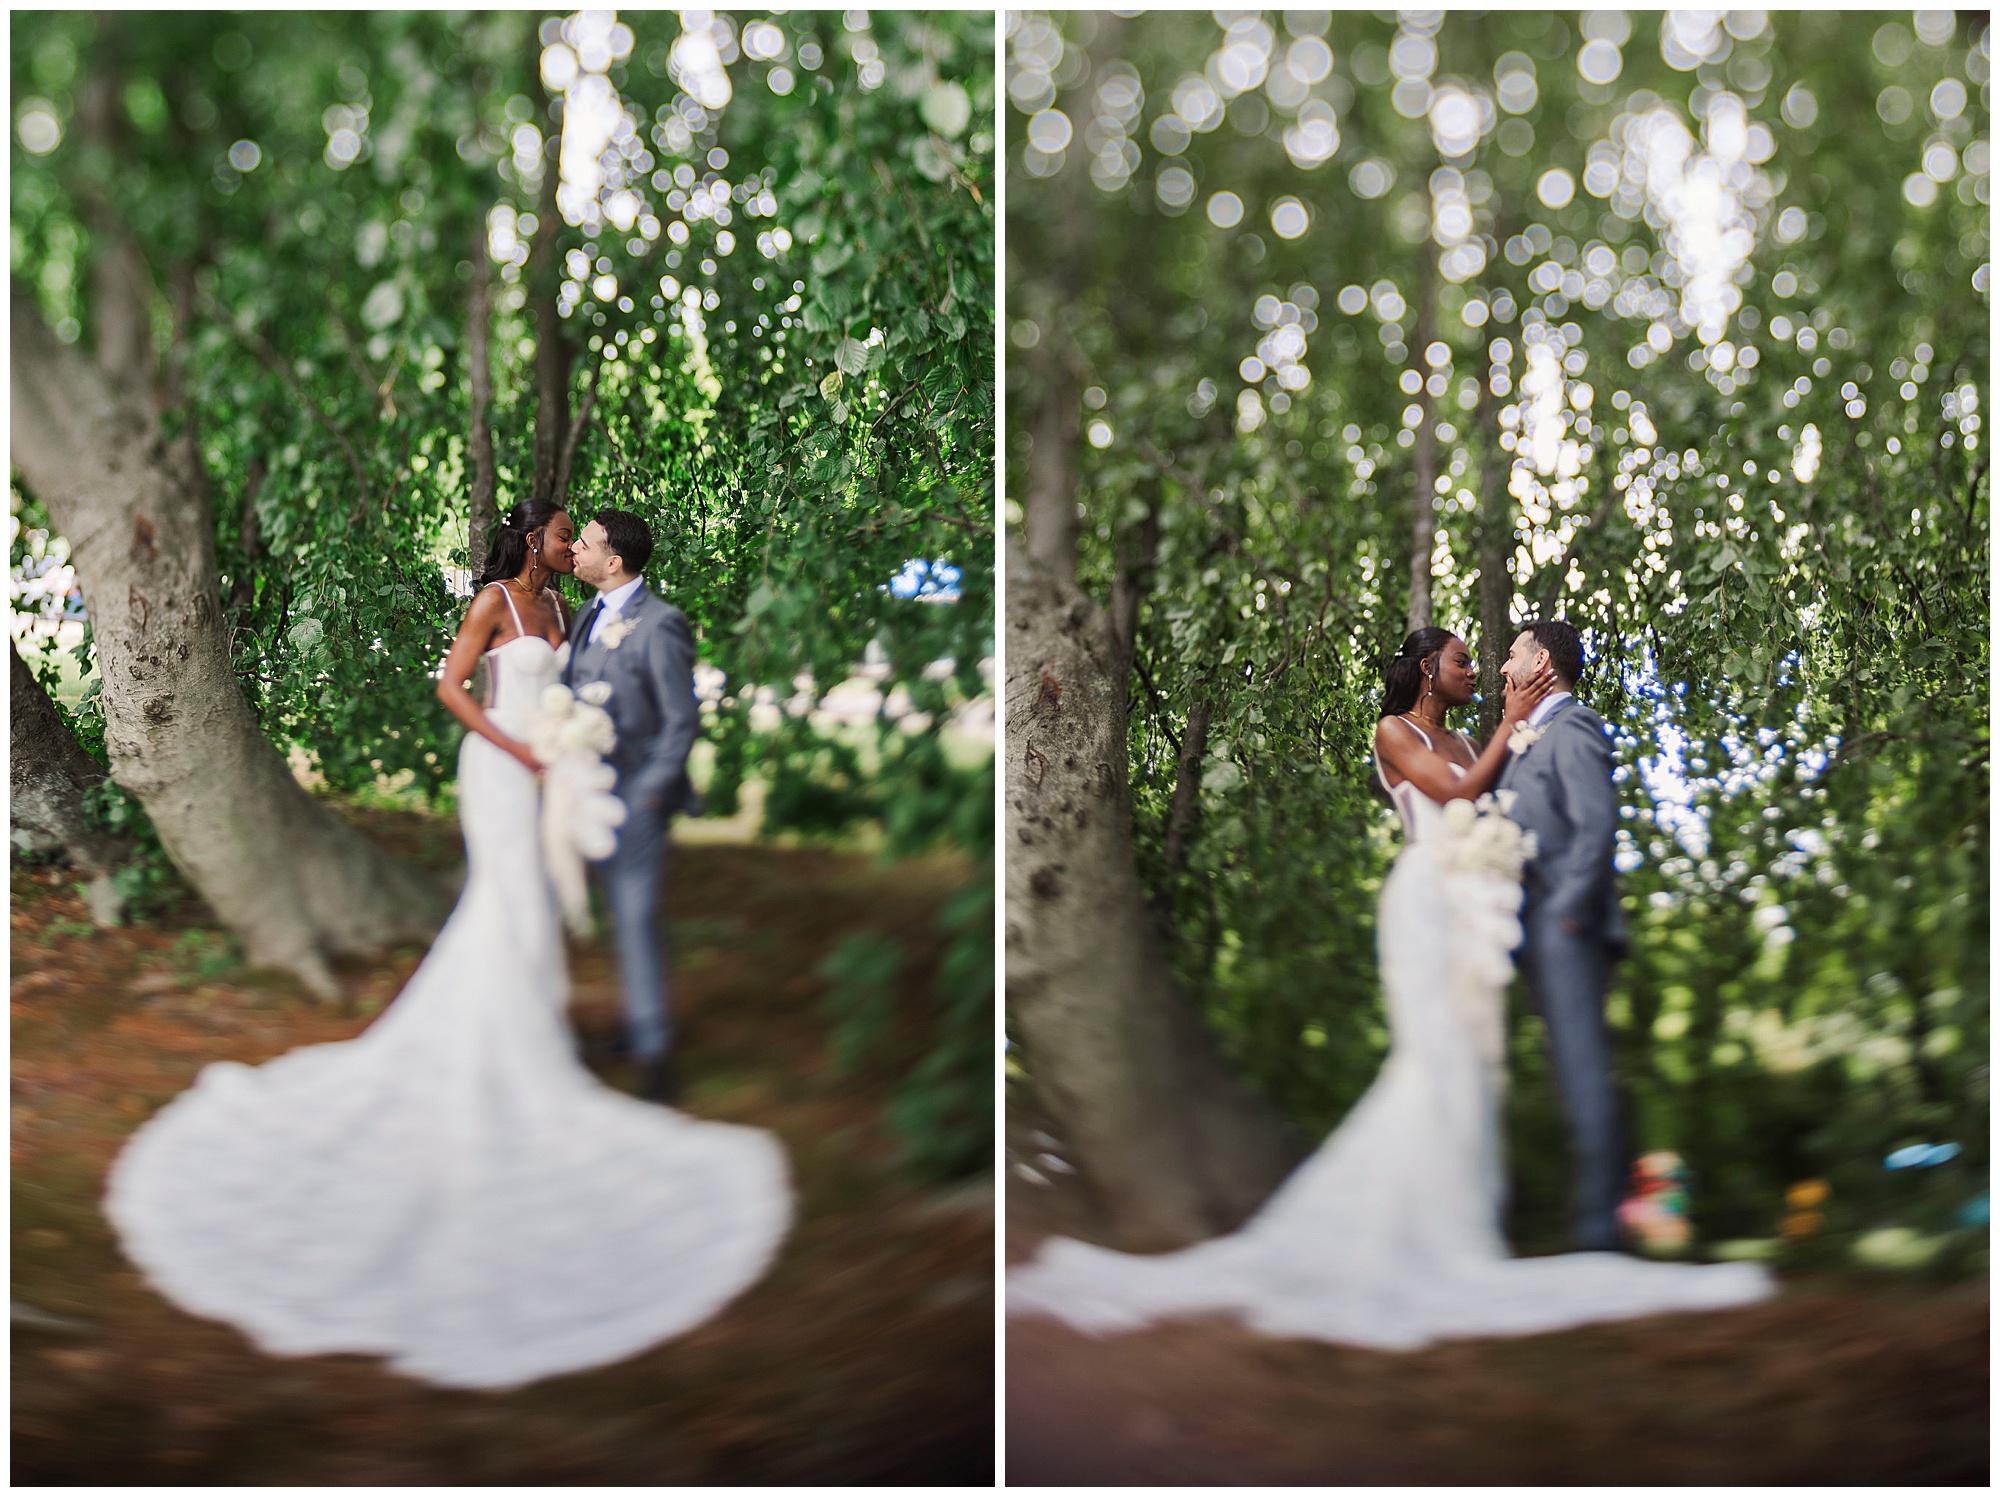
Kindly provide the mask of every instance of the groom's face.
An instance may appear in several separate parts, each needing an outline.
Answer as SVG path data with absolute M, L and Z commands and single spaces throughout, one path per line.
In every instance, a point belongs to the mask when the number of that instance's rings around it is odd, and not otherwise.
M 1527 683 L 1548 660 L 1548 653 L 1537 641 L 1532 631 L 1524 630 L 1515 639 L 1503 668 L 1506 675 L 1517 683 Z
M 609 546 L 607 533 L 600 523 L 593 521 L 587 525 L 572 549 L 576 576 L 588 585 L 599 587 L 614 580 L 622 567 L 622 559 Z

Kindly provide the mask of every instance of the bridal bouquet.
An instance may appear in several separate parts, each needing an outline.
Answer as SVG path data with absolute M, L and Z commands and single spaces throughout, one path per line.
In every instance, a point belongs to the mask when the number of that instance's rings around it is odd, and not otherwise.
M 1518 884 L 1525 863 L 1536 855 L 1535 836 L 1507 817 L 1517 797 L 1514 791 L 1504 790 L 1480 796 L 1477 801 L 1451 800 L 1442 808 L 1447 834 L 1440 849 L 1446 865 L 1467 872 L 1482 872 Z
M 566 923 L 581 936 L 590 932 L 584 863 L 608 858 L 616 848 L 616 828 L 626 820 L 626 807 L 612 794 L 617 772 L 602 759 L 616 744 L 615 726 L 603 706 L 610 696 L 610 684 L 596 681 L 574 692 L 559 683 L 546 687 L 539 701 L 539 714 L 529 736 L 530 749 L 544 765 L 541 834 L 549 876 Z
M 1536 854 L 1535 836 L 1508 818 L 1516 793 L 1504 790 L 1471 800 L 1453 799 L 1443 806 L 1444 829 L 1436 844 L 1438 860 L 1446 873 L 1463 876 L 1457 891 L 1455 961 L 1465 979 L 1461 991 L 1474 1006 L 1468 1017 L 1478 1049 L 1490 1073 L 1504 1076 L 1504 1014 L 1501 995 L 1513 972 L 1512 954 L 1523 936 L 1518 916 L 1523 865 Z

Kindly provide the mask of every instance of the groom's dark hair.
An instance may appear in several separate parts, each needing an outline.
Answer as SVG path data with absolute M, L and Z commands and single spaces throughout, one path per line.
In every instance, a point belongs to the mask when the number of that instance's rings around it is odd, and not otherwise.
M 606 508 L 595 515 L 594 520 L 605 529 L 608 548 L 622 558 L 627 576 L 641 574 L 651 557 L 654 545 L 650 529 L 640 517 L 628 511 Z
M 1539 648 L 1548 651 L 1553 669 L 1572 687 L 1580 680 L 1584 663 L 1583 645 L 1579 632 L 1565 619 L 1525 621 L 1521 630 L 1532 633 Z

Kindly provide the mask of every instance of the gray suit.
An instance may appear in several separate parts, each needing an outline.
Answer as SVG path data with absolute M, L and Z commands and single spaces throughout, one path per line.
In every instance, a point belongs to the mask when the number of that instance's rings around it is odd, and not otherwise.
M 1524 872 L 1522 969 L 1548 1032 L 1555 1073 L 1570 1124 L 1576 1168 L 1573 1228 L 1578 1247 L 1614 1251 L 1619 1245 L 1616 1210 L 1624 1182 L 1623 1140 L 1604 1015 L 1604 992 L 1610 962 L 1625 943 L 1625 921 L 1615 888 L 1613 861 L 1619 819 L 1606 726 L 1596 713 L 1573 697 L 1559 704 L 1543 724 L 1543 736 L 1523 754 L 1511 756 L 1501 775 L 1500 788 L 1517 792 L 1511 818 L 1536 835 L 1537 855 Z
M 597 599 L 577 613 L 570 630 L 571 656 L 563 678 L 572 688 L 603 680 L 613 689 L 605 707 L 616 727 L 617 745 L 608 760 L 619 776 L 614 790 L 628 811 L 614 854 L 600 866 L 619 956 L 628 1038 L 633 1055 L 645 1062 L 664 1056 L 672 1039 L 667 940 L 657 918 L 669 823 L 675 811 L 700 809 L 685 767 L 700 726 L 700 710 L 693 684 L 694 653 L 691 626 L 683 613 L 654 596 L 643 582 L 614 619 L 633 626 L 613 645 L 609 619 L 591 643 L 586 638 L 601 604 Z

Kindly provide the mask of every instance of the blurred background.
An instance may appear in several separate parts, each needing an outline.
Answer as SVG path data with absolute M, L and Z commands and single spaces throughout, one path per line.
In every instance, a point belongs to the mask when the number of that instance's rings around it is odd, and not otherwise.
M 1021 818 L 1059 720 L 1051 681 L 1015 678 L 1023 554 L 1050 597 L 1081 592 L 1116 645 L 1099 676 L 1060 681 L 1061 713 L 1083 704 L 1132 820 L 1088 848 L 1132 875 L 1123 923 L 1155 968 L 1114 995 L 1065 989 L 1060 961 L 1009 960 L 1009 1257 L 1055 1230 L 1141 1247 L 1199 1238 L 1234 1222 L 1359 1098 L 1387 1047 L 1375 975 L 1374 899 L 1399 839 L 1368 774 L 1382 665 L 1410 627 L 1434 621 L 1473 642 L 1483 678 L 1475 735 L 1491 732 L 1514 621 L 1551 612 L 1578 624 L 1591 662 L 1580 692 L 1613 725 L 1622 818 L 1617 855 L 1633 944 L 1608 997 L 1635 1156 L 1649 1155 L 1630 1216 L 1642 1251 L 1771 1261 L 1793 1288 L 1729 1332 L 1616 1329 L 1556 1339 L 1563 1355 L 1497 1348 L 1396 1360 L 1184 1328 L 1096 1346 L 1023 1321 L 1010 1334 L 1011 1474 L 1077 1479 L 1386 1480 L 1614 1479 L 1642 1449 L 1660 1480 L 1943 1479 L 1984 1466 L 1984 1277 L 1988 1262 L 1988 398 L 1990 34 L 1984 14 L 1947 12 L 1222 12 L 1007 15 L 1009 800 Z M 1509 1235 L 1518 1253 L 1562 1247 L 1568 1144 L 1539 1026 L 1516 987 L 1511 1045 Z M 1047 952 L 1081 941 L 1017 865 L 1010 823 L 1009 908 Z M 1656 1356 L 1783 1382 L 1783 1417 L 1731 1400 Z M 1638 1408 L 1699 1408 L 1707 1455 L 1673 1443 Z M 1441 1431 L 1427 1456 L 1381 1436 L 1389 1405 Z M 1085 856 L 1082 830 L 1037 843 L 1051 866 Z M 1488 1414 L 1503 1365 L 1512 1414 Z M 1114 1054 L 1092 1035 L 1145 1034 Z M 1883 1393 L 1840 1370 L 1868 1363 Z
M 86 411 L 68 453 L 16 430 L 10 525 L 18 1475 L 43 1482 L 987 1481 L 991 1472 L 993 15 L 847 12 L 20 14 L 11 30 L 14 383 L 76 392 L 94 369 L 156 436 L 137 521 L 109 494 L 76 495 L 69 459 L 99 441 Z M 95 1212 L 102 1171 L 127 1132 L 214 1058 L 258 1059 L 360 1029 L 409 975 L 462 867 L 451 786 L 460 735 L 433 688 L 500 511 L 529 493 L 643 514 L 657 535 L 648 580 L 697 624 L 704 734 L 692 767 L 709 815 L 679 824 L 665 908 L 678 956 L 690 1109 L 777 1129 L 795 1160 L 804 1216 L 776 1272 L 715 1323 L 632 1362 L 493 1399 L 419 1389 L 354 1358 L 276 1365 L 144 1292 Z M 340 876 L 295 910 L 249 910 L 227 870 L 277 866 L 303 847 L 338 848 Z M 616 1027 L 616 973 L 600 940 L 573 954 L 578 1026 Z M 272 750 L 290 762 L 284 786 L 210 781 Z M 376 911 L 387 879 L 419 913 Z

